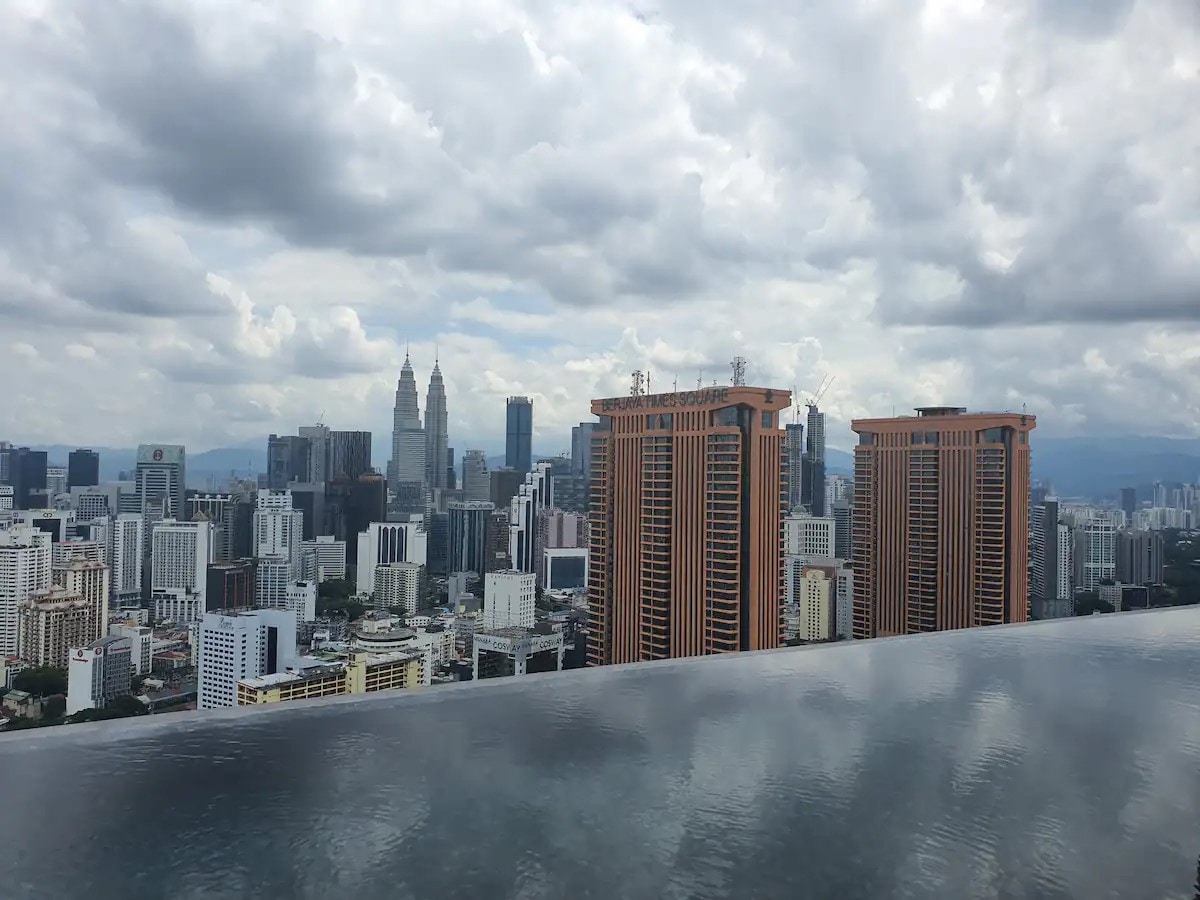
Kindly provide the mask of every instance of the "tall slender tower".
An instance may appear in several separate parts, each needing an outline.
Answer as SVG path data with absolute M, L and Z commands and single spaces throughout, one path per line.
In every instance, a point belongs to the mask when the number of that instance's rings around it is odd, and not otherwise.
M 447 487 L 448 447 L 446 398 L 442 374 L 437 359 L 431 374 L 427 394 L 425 429 L 425 481 L 431 489 Z
M 388 471 L 389 485 L 401 503 L 407 506 L 416 505 L 414 501 L 421 496 L 425 475 L 426 439 L 420 416 L 416 383 L 410 360 L 407 353 L 397 385 L 394 413 L 392 443 L 392 455 Z
M 814 516 L 822 517 L 827 514 L 824 501 L 825 489 L 825 415 L 820 412 L 814 401 L 807 404 L 807 432 L 806 451 L 803 469 L 803 502 Z
M 850 425 L 860 438 L 856 447 L 852 536 L 854 568 L 853 637 L 867 638 L 1028 621 L 1030 434 L 1036 424 L 1034 416 L 1015 413 L 969 413 L 959 407 L 927 407 L 908 417 L 856 420 Z

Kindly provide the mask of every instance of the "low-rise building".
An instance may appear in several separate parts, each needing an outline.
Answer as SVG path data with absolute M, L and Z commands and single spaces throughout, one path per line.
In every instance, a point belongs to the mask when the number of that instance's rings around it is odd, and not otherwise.
M 540 623 L 533 629 L 517 627 L 478 631 L 474 634 L 472 644 L 472 668 L 474 680 L 561 670 L 564 650 L 563 634 L 546 623 Z
M 340 657 L 331 654 L 302 658 L 294 665 L 279 673 L 238 681 L 238 705 L 254 705 L 333 696 L 415 688 L 430 685 L 432 665 L 428 650 L 412 649 L 378 653 L 362 650 L 352 650 Z

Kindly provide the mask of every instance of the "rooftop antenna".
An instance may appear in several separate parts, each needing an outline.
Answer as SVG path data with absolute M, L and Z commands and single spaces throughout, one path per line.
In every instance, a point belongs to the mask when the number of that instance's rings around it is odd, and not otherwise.
M 698 372 L 697 382 L 696 384 L 697 390 L 700 390 L 702 386 L 702 381 L 703 371 L 701 368 Z
M 631 396 L 641 396 L 644 392 L 645 374 L 640 370 L 635 370 L 631 375 L 631 387 L 630 392 Z
M 677 393 L 678 389 L 678 376 L 677 371 L 674 375 L 673 386 L 672 391 Z
M 652 393 L 651 386 L 651 371 L 647 368 L 646 375 L 646 381 L 645 385 L 647 394 Z
M 731 367 L 733 374 L 732 384 L 736 387 L 744 386 L 747 362 L 746 358 L 739 356 L 735 356 L 731 363 Z

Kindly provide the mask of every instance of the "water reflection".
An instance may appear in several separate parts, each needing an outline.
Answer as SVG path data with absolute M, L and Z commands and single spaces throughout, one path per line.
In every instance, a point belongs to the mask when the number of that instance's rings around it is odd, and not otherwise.
M 1200 611 L 1178 610 L 844 646 L 540 677 L 307 707 L 55 729 L 0 739 L 5 775 L 0 842 L 8 851 L 6 896 L 115 895 L 133 896 L 580 897 L 1191 897 L 1200 837 Z

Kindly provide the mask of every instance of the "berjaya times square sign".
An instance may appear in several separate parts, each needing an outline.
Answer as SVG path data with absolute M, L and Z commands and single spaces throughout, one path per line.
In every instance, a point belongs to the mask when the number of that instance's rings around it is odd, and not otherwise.
M 659 394 L 633 395 L 614 398 L 606 398 L 601 401 L 602 412 L 646 408 L 661 408 L 703 406 L 711 404 L 728 402 L 728 388 L 721 387 L 708 389 Z

